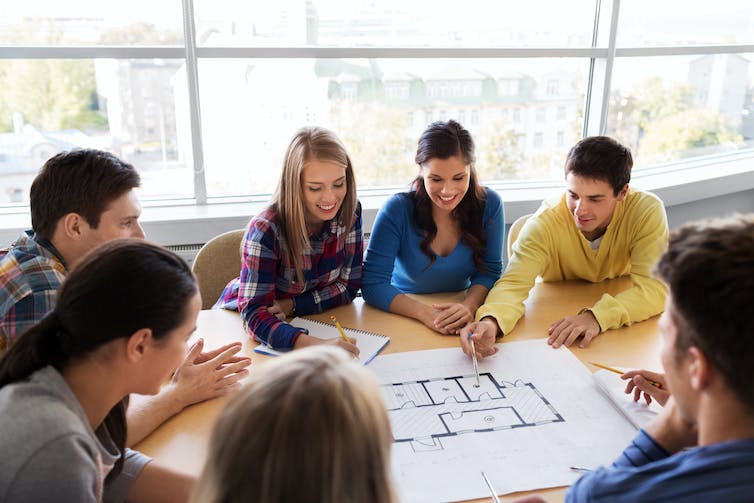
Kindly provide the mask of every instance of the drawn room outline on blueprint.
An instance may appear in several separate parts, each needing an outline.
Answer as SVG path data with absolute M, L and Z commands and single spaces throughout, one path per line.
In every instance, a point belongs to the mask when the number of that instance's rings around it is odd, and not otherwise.
M 463 376 L 442 377 L 386 384 L 382 384 L 381 388 L 389 413 L 395 442 L 409 442 L 415 452 L 443 449 L 441 438 L 470 433 L 488 432 L 505 429 L 528 427 L 559 422 L 564 422 L 564 418 L 531 382 L 516 380 L 512 382 L 499 381 L 490 373 L 480 373 L 480 385 L 476 384 L 476 376 Z

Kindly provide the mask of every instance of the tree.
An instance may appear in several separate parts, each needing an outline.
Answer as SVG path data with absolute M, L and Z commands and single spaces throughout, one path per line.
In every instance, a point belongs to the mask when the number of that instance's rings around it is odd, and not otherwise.
M 655 121 L 647 126 L 646 133 L 641 144 L 641 152 L 645 161 L 649 158 L 653 162 L 662 162 L 700 153 L 701 148 L 742 142 L 742 137 L 730 129 L 726 123 L 725 117 L 720 113 L 706 109 L 696 108 L 676 113 Z
M 86 129 L 101 129 L 107 126 L 106 118 L 94 110 L 92 96 L 96 91 L 96 85 L 93 62 L 89 60 L 12 60 L 0 62 L 0 117 L 3 118 L 0 125 L 6 131 L 10 129 L 11 124 L 8 120 L 16 113 L 20 113 L 25 121 L 43 130 L 50 131 L 69 128 Z
M 183 45 L 183 35 L 181 31 L 177 30 L 157 30 L 153 24 L 141 22 L 137 22 L 123 27 L 109 29 L 101 34 L 99 43 L 106 45 Z
M 477 167 L 481 180 L 499 180 L 507 178 L 521 178 L 525 158 L 517 144 L 521 135 L 509 127 L 505 118 L 489 124 L 477 138 L 478 142 L 477 149 Z
M 354 102 L 347 100 L 331 100 L 330 117 L 334 131 L 344 143 L 354 164 L 356 178 L 359 186 L 396 185 L 407 185 L 416 175 L 417 169 L 413 161 L 414 140 L 408 135 L 409 127 L 408 110 L 403 107 L 391 107 L 378 102 Z
M 638 151 L 643 138 L 647 130 L 654 122 L 690 109 L 694 106 L 694 93 L 693 88 L 690 84 L 680 83 L 673 83 L 666 86 L 660 77 L 651 77 L 634 85 L 626 94 L 619 89 L 612 93 L 608 113 L 609 134 L 630 146 L 634 151 Z

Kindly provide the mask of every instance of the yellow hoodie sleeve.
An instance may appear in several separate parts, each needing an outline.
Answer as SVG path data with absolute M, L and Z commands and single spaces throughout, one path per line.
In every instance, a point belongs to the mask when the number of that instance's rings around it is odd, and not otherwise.
M 475 317 L 477 321 L 488 316 L 495 318 L 503 334 L 509 334 L 517 322 L 523 314 L 525 309 L 524 302 L 534 284 L 537 277 L 542 274 L 546 266 L 550 250 L 554 247 L 551 236 L 541 218 L 532 217 L 528 219 L 513 246 L 513 254 L 503 275 L 495 284 L 488 294 L 485 303 L 478 309 Z
M 630 254 L 632 287 L 614 296 L 606 294 L 590 309 L 594 315 L 603 331 L 644 320 L 663 311 L 667 287 L 652 275 L 652 269 L 657 260 L 667 247 L 668 241 L 668 227 L 665 210 L 661 202 L 653 196 L 647 196 L 646 202 L 633 210 L 637 214 L 625 216 L 632 222 L 627 227 L 626 243 Z

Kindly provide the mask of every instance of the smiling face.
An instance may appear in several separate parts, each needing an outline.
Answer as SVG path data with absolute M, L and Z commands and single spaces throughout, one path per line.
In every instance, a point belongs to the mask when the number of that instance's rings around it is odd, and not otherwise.
M 616 196 L 610 184 L 606 181 L 590 178 L 585 178 L 571 173 L 566 176 L 567 194 L 567 205 L 574 218 L 575 224 L 588 241 L 593 241 L 603 235 L 612 219 L 617 204 L 625 198 L 628 188 L 627 184 Z
M 454 156 L 447 159 L 432 158 L 421 166 L 421 174 L 426 192 L 434 205 L 433 209 L 445 212 L 450 212 L 458 206 L 468 190 L 470 181 L 470 165 L 466 164 L 460 156 Z
M 325 222 L 334 218 L 340 209 L 347 192 L 346 168 L 333 161 L 314 159 L 305 163 L 302 173 L 302 187 L 303 187 L 307 227 L 316 228 Z

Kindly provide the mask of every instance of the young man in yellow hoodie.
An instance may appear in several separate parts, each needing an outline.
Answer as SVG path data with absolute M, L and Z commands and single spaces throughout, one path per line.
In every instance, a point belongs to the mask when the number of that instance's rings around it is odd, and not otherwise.
M 524 225 L 514 245 L 507 269 L 490 291 L 485 302 L 476 312 L 475 321 L 462 328 L 460 340 L 465 353 L 470 354 L 469 333 L 473 338 L 478 356 L 488 356 L 496 353 L 495 341 L 511 331 L 524 312 L 524 302 L 539 275 L 545 281 L 579 279 L 596 282 L 630 274 L 634 286 L 614 296 L 605 293 L 593 306 L 586 306 L 579 312 L 551 324 L 547 341 L 552 347 L 569 346 L 581 338 L 581 347 L 585 347 L 603 331 L 640 321 L 662 312 L 667 290 L 663 283 L 651 276 L 651 268 L 666 248 L 668 240 L 667 218 L 662 201 L 652 194 L 628 188 L 633 160 L 629 149 L 607 136 L 582 138 L 569 152 L 565 166 L 566 193 L 556 199 L 544 201 L 537 211 Z

